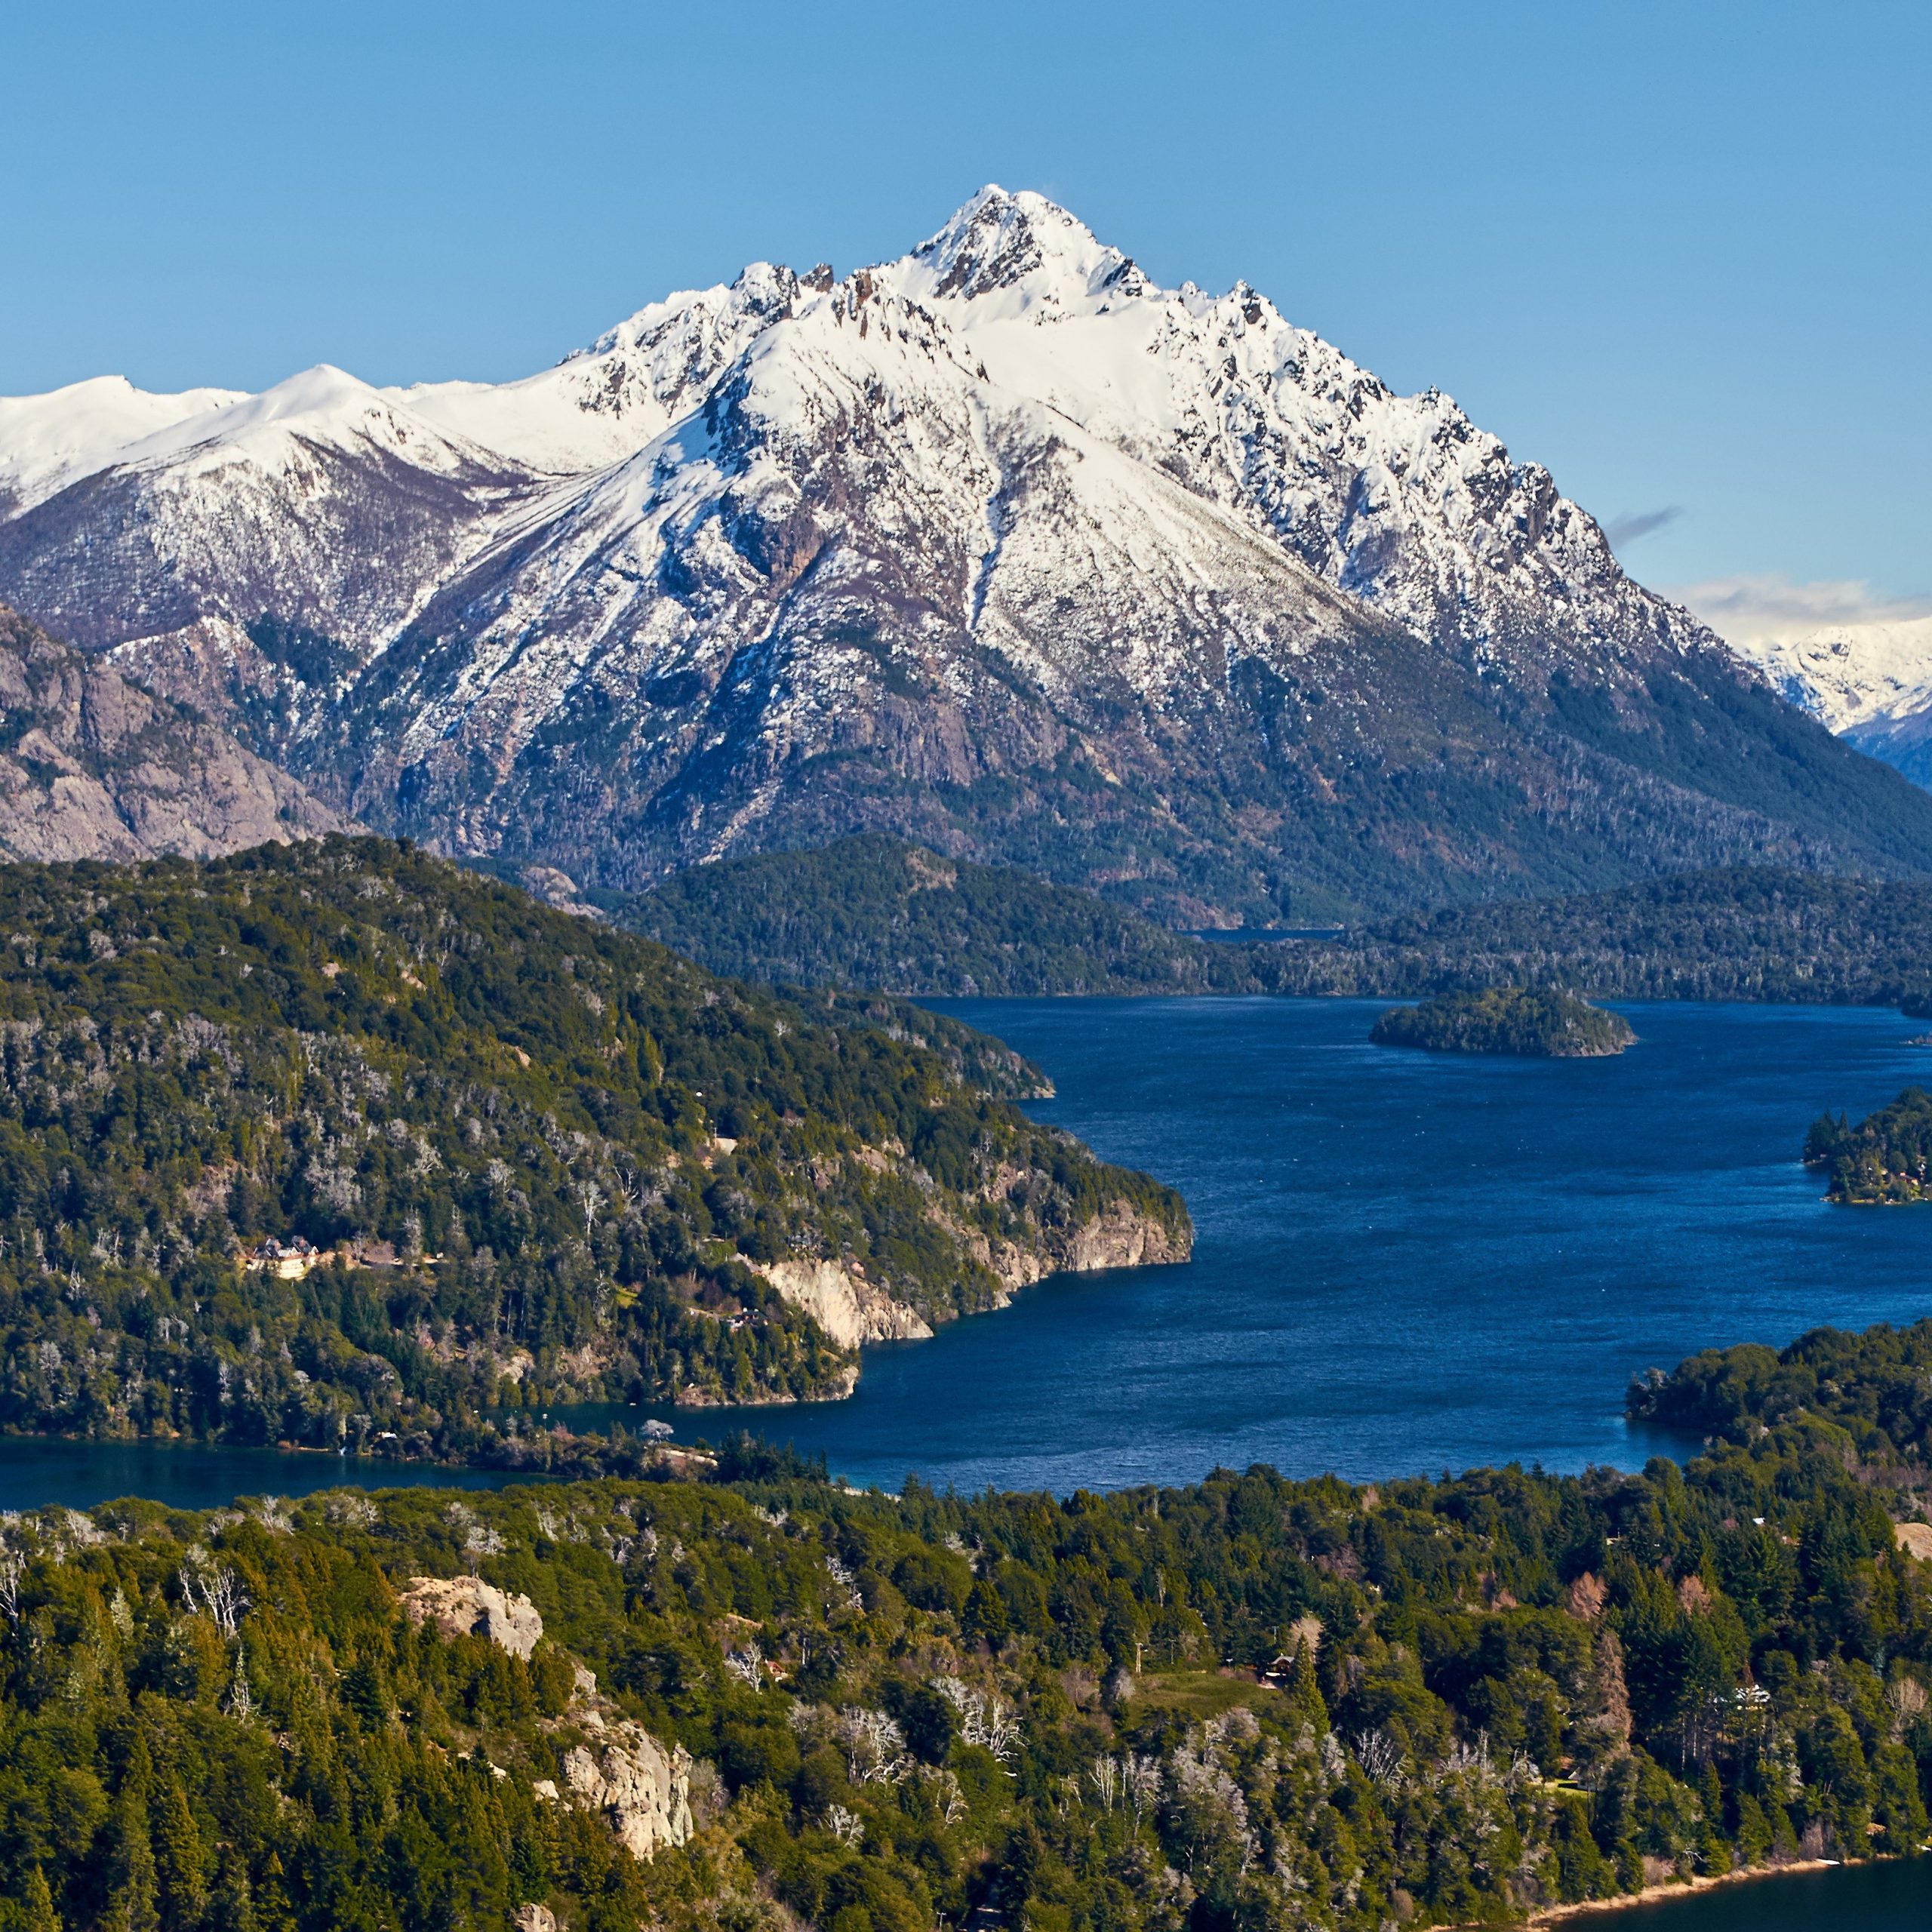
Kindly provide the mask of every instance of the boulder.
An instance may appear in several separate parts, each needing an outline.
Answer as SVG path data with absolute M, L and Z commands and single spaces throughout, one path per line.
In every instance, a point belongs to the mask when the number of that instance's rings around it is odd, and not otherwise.
M 526 1595 L 508 1595 L 473 1576 L 449 1579 L 413 1578 L 401 1598 L 403 1608 L 414 1625 L 432 1620 L 448 1635 L 476 1635 L 485 1636 L 511 1654 L 528 1659 L 543 1633 L 540 1615 Z

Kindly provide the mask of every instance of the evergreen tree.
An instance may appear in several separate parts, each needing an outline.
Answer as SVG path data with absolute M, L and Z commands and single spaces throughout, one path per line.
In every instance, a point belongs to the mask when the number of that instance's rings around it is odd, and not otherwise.
M 278 1855 L 272 1850 L 263 1867 L 261 1880 L 254 1893 L 254 1916 L 257 1932 L 294 1932 L 296 1921 L 282 1864 Z
M 152 1819 L 152 1838 L 159 1881 L 162 1917 L 169 1932 L 191 1932 L 200 1924 L 208 1906 L 205 1862 L 199 1830 L 179 1780 L 170 1776 L 162 1780 Z
M 975 1580 L 965 1605 L 962 1620 L 964 1632 L 971 1641 L 983 1641 L 996 1652 L 1008 1632 L 1008 1621 L 1004 1603 L 989 1580 L 983 1577 Z
M 209 1923 L 213 1932 L 259 1932 L 245 1861 L 232 1845 L 224 1845 L 221 1850 L 215 1884 L 210 1903 Z
M 57 1910 L 48 1883 L 41 1867 L 37 1863 L 29 1869 L 20 1902 L 23 1932 L 63 1932 L 62 1922 Z
M 159 1932 L 157 1875 L 146 1806 L 137 1792 L 125 1789 L 116 1803 L 113 1821 L 114 1845 L 112 1887 L 103 1919 L 108 1932 Z
M 1313 1729 L 1318 1737 L 1331 1728 L 1329 1713 L 1319 1685 L 1313 1649 L 1309 1640 L 1304 1638 L 1298 1646 L 1287 1693 L 1292 1707 Z

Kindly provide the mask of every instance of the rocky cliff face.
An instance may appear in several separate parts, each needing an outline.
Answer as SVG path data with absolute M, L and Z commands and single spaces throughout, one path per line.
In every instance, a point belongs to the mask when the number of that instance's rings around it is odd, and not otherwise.
M 639 1725 L 625 1719 L 607 1727 L 594 1715 L 589 1721 L 604 1734 L 594 1743 L 574 1746 L 565 1755 L 563 1767 L 565 1784 L 574 1802 L 605 1817 L 620 1842 L 638 1859 L 648 1860 L 660 1845 L 681 1845 L 694 1829 L 688 1795 L 691 1757 L 679 1746 L 666 1748 Z
M 16 507 L 0 521 L 0 586 L 105 648 L 130 675 L 200 706 L 351 811 L 454 851 L 555 866 L 590 886 L 630 887 L 716 856 L 875 828 L 1093 886 L 1186 924 L 1566 888 L 1723 860 L 1909 869 L 1932 847 L 1932 804 L 1792 711 L 1708 629 L 1623 575 L 1594 521 L 1435 391 L 1401 398 L 1251 290 L 1163 289 L 1051 202 L 988 189 L 910 255 L 843 278 L 756 264 L 732 285 L 656 303 L 556 369 L 520 383 L 379 392 L 323 369 L 251 399 L 115 398 L 101 422 L 162 424 L 131 441 L 57 434 L 59 398 L 0 414 L 0 464 Z
M 991 1240 L 978 1230 L 935 1211 L 933 1217 L 998 1283 L 989 1305 L 1004 1306 L 1014 1292 L 1054 1273 L 1186 1262 L 1192 1254 L 1192 1230 L 1190 1223 L 1165 1221 L 1118 1198 L 1070 1226 L 1035 1226 L 1026 1240 Z M 841 1347 L 854 1348 L 876 1341 L 929 1339 L 934 1331 L 928 1316 L 942 1322 L 961 1310 L 958 1303 L 916 1308 L 866 1279 L 863 1269 L 832 1260 L 750 1264 L 791 1303 L 809 1313 Z M 1014 1172 L 997 1177 L 993 1189 L 1001 1196 L 1025 1178 Z
M 343 817 L 275 767 L 241 747 L 228 733 L 129 682 L 110 666 L 61 644 L 5 607 L 0 607 L 0 857 L 47 862 L 83 859 L 129 860 L 174 854 L 201 858 L 263 843 L 318 835 L 343 826 Z

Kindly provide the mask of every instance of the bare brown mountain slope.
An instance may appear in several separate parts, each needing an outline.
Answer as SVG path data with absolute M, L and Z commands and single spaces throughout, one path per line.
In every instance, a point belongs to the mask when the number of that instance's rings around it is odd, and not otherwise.
M 266 842 L 316 836 L 349 823 L 301 785 L 194 713 L 144 692 L 100 660 L 88 657 L 0 605 L 0 857 L 47 863 L 91 858 L 125 861 L 171 854 L 202 858 Z

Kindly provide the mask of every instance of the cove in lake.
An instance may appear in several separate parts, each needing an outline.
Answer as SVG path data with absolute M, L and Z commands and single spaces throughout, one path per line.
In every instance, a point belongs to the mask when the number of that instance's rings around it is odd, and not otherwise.
M 1932 1074 L 1932 1053 L 1906 1042 L 1922 1026 L 1887 1011 L 1683 1004 L 1623 1004 L 1641 1041 L 1617 1059 L 1547 1062 L 1432 1055 L 1367 1045 L 1377 1001 L 1188 999 L 934 1002 L 1040 1061 L 1060 1091 L 1031 1110 L 1182 1189 L 1198 1231 L 1192 1264 L 1057 1279 L 1023 1293 L 1006 1312 L 952 1324 L 932 1340 L 869 1349 L 857 1395 L 846 1403 L 777 1410 L 576 1411 L 578 1426 L 664 1414 L 685 1440 L 740 1427 L 817 1452 L 851 1481 L 896 1487 L 909 1470 L 940 1486 L 1071 1489 L 1195 1480 L 1217 1464 L 1367 1478 L 1516 1460 L 1565 1471 L 1686 1451 L 1683 1440 L 1632 1429 L 1620 1414 L 1629 1376 L 1712 1345 L 1788 1340 L 1812 1325 L 1911 1320 L 1932 1309 L 1932 1211 L 1832 1208 L 1796 1156 L 1808 1124 L 1825 1107 L 1860 1115 Z M 506 1479 L 258 1451 L 0 1441 L 0 1506 L 142 1494 L 187 1507 L 352 1482 Z

